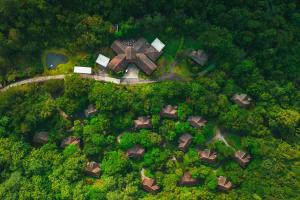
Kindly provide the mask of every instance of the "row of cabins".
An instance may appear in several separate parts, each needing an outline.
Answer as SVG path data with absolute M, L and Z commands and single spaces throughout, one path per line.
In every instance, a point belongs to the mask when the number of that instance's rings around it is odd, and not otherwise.
M 100 168 L 99 164 L 93 161 L 91 161 L 86 164 L 85 173 L 90 176 L 95 177 L 100 177 Z M 138 119 L 134 120 L 134 125 L 135 129 L 144 129 L 152 127 L 151 120 L 149 116 L 145 116 L 141 117 L 138 117 Z M 208 163 L 212 163 L 216 161 L 217 157 L 217 153 L 207 149 L 199 152 L 199 156 L 201 160 Z M 141 145 L 137 145 L 127 150 L 126 155 L 130 158 L 139 158 L 143 156 L 145 152 L 145 150 Z M 146 191 L 151 192 L 157 192 L 160 188 L 156 184 L 154 179 L 148 178 L 144 178 L 142 181 L 142 186 Z M 176 119 L 177 117 L 177 106 L 167 105 L 161 111 L 160 115 L 167 118 Z M 236 152 L 234 156 L 236 160 L 240 165 L 240 166 L 245 167 L 249 163 L 251 158 L 248 154 L 240 150 Z M 178 148 L 182 151 L 186 152 L 188 148 L 192 141 L 192 136 L 189 134 L 183 134 L 179 139 L 179 143 Z M 186 186 L 191 186 L 195 185 L 199 183 L 199 181 L 193 178 L 189 172 L 185 172 L 183 176 L 179 182 L 179 185 Z M 206 125 L 206 120 L 199 116 L 192 116 L 188 118 L 190 125 L 196 128 L 201 128 Z M 80 149 L 80 139 L 73 136 L 71 136 L 62 140 L 60 147 L 64 148 L 71 144 L 75 145 Z M 33 142 L 40 144 L 44 144 L 48 142 L 48 132 L 42 131 L 34 135 Z M 226 179 L 226 178 L 222 176 L 218 178 L 218 188 L 224 191 L 229 190 L 232 186 L 231 182 Z M 97 112 L 95 105 L 90 105 L 85 111 L 86 118 L 96 114 Z
M 235 159 L 241 167 L 246 167 L 249 163 L 252 157 L 244 151 L 239 150 L 235 152 L 234 157 Z M 146 129 L 152 127 L 151 120 L 150 116 L 142 116 L 134 120 L 134 127 L 137 131 L 137 129 Z M 208 149 L 198 152 L 200 159 L 204 162 L 208 163 L 212 163 L 216 162 L 217 158 L 217 153 Z M 160 188 L 156 183 L 154 179 L 146 178 L 142 180 L 142 185 L 145 190 L 149 192 L 154 193 L 158 192 Z M 179 185 L 184 186 L 193 186 L 199 184 L 199 180 L 193 178 L 189 172 L 185 172 L 179 182 Z M 145 150 L 141 145 L 137 145 L 127 150 L 126 155 L 131 158 L 140 158 L 145 154 Z M 176 119 L 177 117 L 177 107 L 175 106 L 168 105 L 162 109 L 160 115 L 167 118 Z M 182 151 L 186 152 L 188 148 L 192 141 L 192 136 L 186 133 L 182 135 L 179 139 L 179 143 L 178 148 Z M 231 189 L 233 185 L 225 176 L 219 176 L 218 179 L 218 189 L 222 191 L 227 191 Z M 205 125 L 207 121 L 203 118 L 199 116 L 192 116 L 188 118 L 190 125 L 196 128 L 201 128 Z

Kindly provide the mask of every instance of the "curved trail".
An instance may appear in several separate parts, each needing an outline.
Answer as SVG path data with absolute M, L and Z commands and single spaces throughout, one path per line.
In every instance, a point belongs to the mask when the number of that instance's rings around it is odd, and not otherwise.
M 142 84 L 147 83 L 154 83 L 159 81 L 157 80 L 152 80 L 132 79 L 119 79 L 113 78 L 109 76 L 101 75 L 91 75 L 81 74 L 80 76 L 83 78 L 89 79 L 93 79 L 97 81 L 110 82 L 110 83 L 126 85 Z M 67 75 L 60 75 L 46 76 L 42 76 L 31 78 L 13 83 L 6 86 L 1 89 L 0 90 L 2 93 L 10 88 L 19 86 L 27 84 L 38 83 L 47 81 L 52 80 L 61 80 L 65 79 L 66 76 L 71 75 L 69 74 Z

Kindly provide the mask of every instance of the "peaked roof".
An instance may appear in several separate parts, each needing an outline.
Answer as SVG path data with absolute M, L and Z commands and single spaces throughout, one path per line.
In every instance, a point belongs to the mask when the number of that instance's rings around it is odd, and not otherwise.
M 118 40 L 114 41 L 111 47 L 118 55 L 116 56 L 109 62 L 108 67 L 112 70 L 116 72 L 117 72 L 123 69 L 130 63 L 136 64 L 139 68 L 149 75 L 157 68 L 157 65 L 153 62 L 158 59 L 161 54 L 161 52 L 156 50 L 153 46 L 149 45 L 145 39 L 141 38 L 136 41 L 134 40 L 124 41 Z

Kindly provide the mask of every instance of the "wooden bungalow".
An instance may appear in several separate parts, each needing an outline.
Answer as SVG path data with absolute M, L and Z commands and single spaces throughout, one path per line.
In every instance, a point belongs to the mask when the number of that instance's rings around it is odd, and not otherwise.
M 191 126 L 195 127 L 196 128 L 200 128 L 204 127 L 207 122 L 205 119 L 199 116 L 190 116 L 188 119 L 189 122 Z
M 100 168 L 99 164 L 93 161 L 89 161 L 91 162 L 87 162 L 85 170 L 85 173 L 90 176 L 95 177 L 99 177 L 100 175 Z
M 37 144 L 44 144 L 48 142 L 49 137 L 49 133 L 45 131 L 41 131 L 41 132 L 36 133 L 33 138 L 33 142 Z
M 149 116 L 141 116 L 143 117 L 139 117 L 135 120 L 134 121 L 134 125 L 135 129 L 145 129 L 150 128 L 152 127 L 151 120 Z
M 94 104 L 90 104 L 86 110 L 85 108 L 85 116 L 87 117 L 94 116 L 97 112 L 96 106 Z
M 144 177 L 142 181 L 142 185 L 143 189 L 147 191 L 147 192 L 154 193 L 158 192 L 160 188 L 156 183 L 156 181 L 154 179 L 146 177 Z
M 185 172 L 183 176 L 181 178 L 179 182 L 179 185 L 184 186 L 193 186 L 198 184 L 199 182 L 198 180 L 192 177 L 192 176 L 189 172 Z
M 72 144 L 78 146 L 76 147 L 80 148 L 80 139 L 73 136 L 70 136 L 64 139 L 63 140 L 61 143 L 61 148 L 63 148 L 67 147 L 67 146 Z
M 240 166 L 245 168 L 249 163 L 251 159 L 251 156 L 247 153 L 243 151 L 239 150 L 235 152 L 234 156 L 235 160 L 239 163 Z
M 145 152 L 145 149 L 139 145 L 135 145 L 135 146 L 127 150 L 126 155 L 130 158 L 139 158 L 143 156 Z
M 166 118 L 177 119 L 177 109 L 178 107 L 176 106 L 168 105 L 166 106 L 162 109 L 160 114 L 161 116 Z
M 226 177 L 222 176 L 221 176 L 219 177 L 218 178 L 218 183 L 217 185 L 219 190 L 224 191 L 229 191 L 232 187 L 232 183 L 229 181 L 228 181 Z
M 189 55 L 189 56 L 193 61 L 202 66 L 204 66 L 208 59 L 208 55 L 202 50 L 193 50 L 195 51 L 191 51 Z
M 192 141 L 192 136 L 189 134 L 183 134 L 179 139 L 179 143 L 178 147 L 180 150 L 185 152 L 185 150 L 186 152 L 189 146 Z
M 217 153 L 213 151 L 210 150 L 210 149 L 206 149 L 202 151 L 199 151 L 199 156 L 202 161 L 209 163 L 214 163 L 216 161 L 217 157 Z
M 248 108 L 251 104 L 252 99 L 245 94 L 236 94 L 232 97 L 232 101 L 239 105 L 239 106 L 244 108 Z

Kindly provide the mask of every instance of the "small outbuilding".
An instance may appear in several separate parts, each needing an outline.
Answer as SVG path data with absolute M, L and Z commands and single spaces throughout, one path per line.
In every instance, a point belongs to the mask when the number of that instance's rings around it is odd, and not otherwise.
M 67 146 L 72 144 L 78 146 L 76 147 L 80 148 L 80 139 L 76 137 L 72 136 L 70 136 L 64 139 L 63 140 L 61 143 L 61 148 L 63 148 L 67 147 Z
M 199 116 L 190 116 L 188 119 L 189 122 L 191 126 L 195 127 L 196 128 L 200 128 L 204 127 L 207 122 L 205 119 Z
M 246 167 L 249 163 L 251 159 L 251 156 L 247 153 L 243 151 L 239 150 L 235 152 L 234 157 L 237 162 L 238 162 L 241 167 Z
M 134 121 L 134 125 L 135 129 L 145 129 L 150 128 L 152 127 L 151 120 L 150 116 L 141 116 L 143 117 L 139 117 L 135 120 Z
M 101 54 L 99 54 L 96 60 L 96 63 L 101 66 L 101 67 L 106 68 L 109 62 L 110 62 L 110 58 L 107 57 Z
M 155 48 L 158 52 L 161 52 L 165 46 L 165 44 L 161 42 L 157 37 L 151 44 L 151 46 Z
M 75 66 L 74 69 L 74 73 L 83 74 L 92 74 L 92 68 L 91 67 L 87 67 Z
M 218 178 L 218 183 L 217 185 L 219 190 L 224 191 L 229 191 L 232 187 L 232 183 L 229 181 L 228 181 L 226 177 L 222 176 L 221 176 L 219 177 Z
M 202 151 L 199 151 L 199 156 L 202 161 L 209 163 L 214 163 L 216 161 L 217 157 L 217 153 L 213 151 L 210 150 L 210 149 L 206 149 Z
M 198 184 L 199 182 L 198 180 L 192 177 L 192 176 L 189 172 L 185 172 L 181 179 L 180 178 L 179 185 L 184 186 L 194 186 Z
M 162 109 L 160 114 L 161 116 L 166 118 L 177 119 L 177 109 L 178 107 L 176 106 L 168 105 L 166 106 Z
M 160 188 L 156 183 L 156 181 L 154 179 L 146 177 L 144 177 L 142 181 L 142 185 L 143 189 L 147 191 L 147 192 L 154 193 L 158 192 Z
M 48 139 L 49 133 L 45 131 L 41 131 L 41 132 L 36 133 L 33 138 L 33 142 L 37 144 L 44 144 L 48 142 Z
M 208 55 L 202 50 L 193 50 L 195 51 L 191 51 L 189 54 L 189 56 L 193 61 L 202 66 L 204 66 L 208 59 Z
M 88 117 L 94 116 L 97 112 L 97 109 L 95 105 L 94 104 L 90 104 L 86 110 L 85 108 L 85 116 Z
M 251 104 L 252 99 L 246 94 L 236 94 L 232 97 L 232 101 L 239 105 L 239 106 L 244 108 L 248 108 Z
M 192 136 L 189 134 L 183 134 L 179 139 L 179 143 L 178 147 L 180 150 L 185 152 L 185 150 L 186 152 L 189 146 L 192 141 Z
M 91 162 L 87 162 L 85 170 L 85 173 L 90 176 L 95 177 L 99 177 L 100 175 L 100 168 L 99 164 L 93 161 L 89 161 Z
M 135 145 L 135 146 L 127 150 L 126 155 L 130 158 L 139 158 L 143 157 L 144 153 L 145 153 L 145 149 L 141 146 L 139 145 Z

